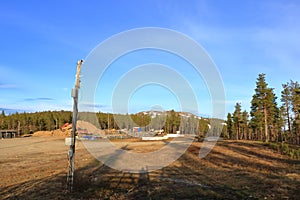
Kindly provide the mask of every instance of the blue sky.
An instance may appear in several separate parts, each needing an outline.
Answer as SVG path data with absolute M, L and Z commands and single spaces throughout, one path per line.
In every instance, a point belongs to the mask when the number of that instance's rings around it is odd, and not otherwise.
M 30 0 L 22 1 L 13 0 L 0 2 L 0 44 L 0 107 L 8 112 L 17 111 L 68 110 L 72 109 L 71 89 L 74 83 L 77 60 L 86 58 L 91 50 L 101 42 L 113 35 L 129 29 L 145 27 L 156 27 L 169 28 L 184 33 L 195 40 L 204 47 L 217 66 L 223 79 L 226 95 L 226 112 L 232 112 L 236 102 L 241 102 L 243 108 L 249 110 L 251 98 L 253 94 L 256 79 L 259 73 L 266 73 L 269 86 L 274 88 L 279 98 L 282 84 L 290 80 L 299 81 L 300 69 L 299 63 L 300 53 L 300 2 L 287 0 L 245 1 L 200 0 L 196 1 L 162 1 L 156 0 L 147 1 L 36 1 Z M 177 108 L 176 100 L 172 94 L 157 86 L 140 88 L 132 97 L 129 104 L 137 111 L 146 109 L 157 103 L 149 100 L 149 95 L 142 95 L 155 90 L 157 97 L 165 93 L 164 101 L 158 100 L 157 104 L 163 105 L 166 109 Z M 199 102 L 199 112 L 203 115 L 210 115 L 209 94 L 205 90 L 205 86 L 201 85 L 196 90 Z M 108 100 L 99 98 L 96 102 L 100 111 L 106 112 L 111 110 Z

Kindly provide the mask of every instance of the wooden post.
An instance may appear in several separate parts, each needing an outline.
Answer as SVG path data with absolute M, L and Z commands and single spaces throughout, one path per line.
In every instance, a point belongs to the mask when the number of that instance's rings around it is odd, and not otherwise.
M 73 109 L 72 124 L 71 139 L 71 143 L 70 148 L 68 152 L 69 170 L 68 169 L 67 184 L 67 188 L 71 193 L 73 190 L 74 181 L 75 161 L 75 152 L 76 132 L 77 117 L 78 111 L 78 93 L 80 86 L 80 74 L 81 66 L 83 62 L 83 60 L 79 60 L 77 64 L 77 70 L 76 77 L 75 86 L 72 91 L 73 103 Z

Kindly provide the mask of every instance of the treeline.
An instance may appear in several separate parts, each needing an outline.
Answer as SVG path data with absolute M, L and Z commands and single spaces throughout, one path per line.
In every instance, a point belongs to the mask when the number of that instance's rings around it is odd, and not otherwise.
M 199 118 L 189 113 L 183 113 L 172 110 L 165 112 L 153 115 L 149 112 L 142 112 L 134 114 L 116 114 L 97 112 L 95 118 L 95 113 L 79 113 L 79 119 L 91 122 L 96 119 L 95 125 L 99 125 L 101 129 L 131 129 L 136 126 L 140 127 L 145 131 L 164 129 L 164 133 L 175 133 L 178 131 L 183 134 L 195 134 L 203 138 L 211 127 L 211 133 L 216 133 L 216 135 L 221 131 L 221 136 L 225 139 L 244 140 L 261 140 L 267 142 L 271 141 L 280 142 L 284 141 L 293 144 L 300 144 L 300 86 L 298 82 L 291 81 L 282 85 L 282 90 L 280 99 L 277 98 L 274 92 L 274 88 L 269 87 L 266 81 L 265 74 L 259 74 L 251 103 L 250 113 L 242 109 L 241 103 L 236 103 L 234 112 L 227 115 L 226 124 L 222 130 L 222 126 L 210 126 L 210 119 L 204 118 Z M 31 133 L 37 131 L 49 131 L 57 129 L 66 123 L 72 123 L 72 112 L 68 111 L 50 111 L 30 113 L 17 113 L 6 115 L 3 110 L 0 116 L 0 129 L 12 129 L 17 130 L 21 134 Z M 218 120 L 218 124 L 223 124 L 224 120 Z M 277 102 L 281 102 L 279 106 Z
M 95 117 L 95 113 L 83 113 L 85 112 L 79 114 L 79 120 L 89 121 L 95 125 L 100 125 L 100 129 L 125 129 L 129 130 L 136 126 L 141 127 L 142 131 L 158 130 L 163 129 L 165 133 L 175 133 L 178 131 L 183 134 L 195 134 L 205 136 L 209 128 L 209 120 L 207 119 L 199 118 L 189 113 L 190 116 L 182 116 L 182 113 L 171 110 L 169 111 L 159 113 L 161 114 L 152 115 L 151 112 L 142 112 L 134 114 L 118 114 L 102 113 L 100 112 L 96 113 L 96 119 Z
M 21 134 L 25 134 L 32 133 L 38 131 L 44 131 L 49 130 L 49 131 L 60 128 L 63 125 L 72 121 L 72 113 L 69 111 L 50 111 L 30 113 L 19 113 L 17 112 L 13 114 L 7 115 L 4 114 L 6 113 L 2 110 L 0 117 L 0 129 L 3 130 L 11 129 L 16 130 Z
M 80 112 L 78 118 L 80 120 L 84 120 L 92 123 L 102 129 L 125 129 L 129 130 L 136 126 L 142 127 L 142 131 L 158 130 L 163 129 L 167 133 L 175 133 L 179 131 L 183 134 L 196 134 L 204 137 L 209 128 L 209 119 L 199 119 L 193 115 L 184 118 L 180 113 L 173 110 L 170 110 L 154 116 L 148 113 L 141 112 L 134 114 L 115 114 L 98 112 L 96 113 Z M 38 131 L 50 131 L 61 128 L 66 123 L 72 123 L 72 111 L 61 111 L 50 111 L 30 113 L 16 113 L 8 115 L 7 116 L 3 110 L 0 116 L 0 130 L 12 129 L 17 131 L 21 134 L 26 134 Z
M 282 88 L 280 100 L 281 104 L 278 105 L 276 96 L 274 93 L 274 88 L 269 87 L 267 82 L 265 74 L 259 74 L 256 83 L 256 87 L 251 102 L 250 113 L 242 109 L 241 103 L 236 103 L 234 112 L 227 115 L 226 137 L 230 139 L 241 140 L 261 140 L 267 142 L 287 142 L 293 144 L 300 144 L 300 86 L 298 82 L 291 81 L 284 84 L 282 84 Z

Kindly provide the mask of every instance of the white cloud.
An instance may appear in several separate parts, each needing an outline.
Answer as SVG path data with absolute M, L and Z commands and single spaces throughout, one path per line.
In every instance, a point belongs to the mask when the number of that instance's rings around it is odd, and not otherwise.
M 2 104 L 1 108 L 9 110 L 15 110 L 19 112 L 30 112 L 54 110 L 71 110 L 72 108 L 72 102 L 70 101 L 62 101 L 58 102 L 50 101 L 33 101 L 35 102 L 30 101 L 26 101 L 22 103 L 18 102 L 19 103 L 7 103 L 7 102 Z

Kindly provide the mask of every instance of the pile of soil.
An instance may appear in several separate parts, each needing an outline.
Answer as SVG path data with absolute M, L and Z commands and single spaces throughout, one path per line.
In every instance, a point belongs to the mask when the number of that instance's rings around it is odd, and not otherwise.
M 104 136 L 105 132 L 102 130 L 101 130 L 94 125 L 89 122 L 78 120 L 77 123 L 77 128 L 85 129 L 89 132 L 87 133 L 100 134 L 100 135 L 103 134 Z
M 63 131 L 59 129 L 51 131 L 38 131 L 33 134 L 33 136 L 42 137 L 49 137 L 53 136 L 58 137 L 62 137 L 71 136 L 71 130 L 67 130 Z

